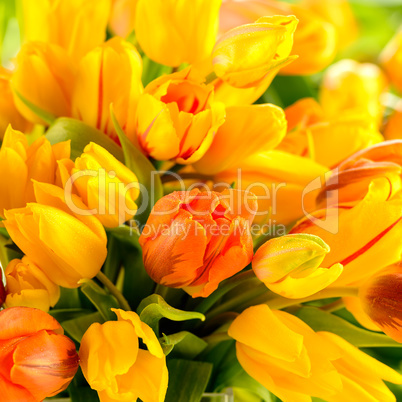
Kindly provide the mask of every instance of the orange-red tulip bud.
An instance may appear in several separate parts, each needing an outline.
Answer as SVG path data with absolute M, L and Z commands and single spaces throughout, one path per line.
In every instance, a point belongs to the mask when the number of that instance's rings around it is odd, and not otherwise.
M 73 378 L 78 368 L 79 360 L 74 343 L 67 337 L 63 335 L 63 329 L 55 319 L 41 310 L 25 307 L 11 307 L 0 312 L 0 395 L 2 401 L 13 401 L 36 402 L 55 395 L 66 389 Z

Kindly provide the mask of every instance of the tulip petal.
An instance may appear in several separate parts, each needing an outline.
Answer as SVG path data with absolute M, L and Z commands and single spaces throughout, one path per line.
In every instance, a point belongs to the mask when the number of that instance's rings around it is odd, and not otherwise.
M 37 400 L 31 393 L 21 386 L 15 384 L 7 380 L 7 379 L 0 375 L 0 394 L 4 400 L 12 402 L 24 401 L 25 402 L 37 402 Z

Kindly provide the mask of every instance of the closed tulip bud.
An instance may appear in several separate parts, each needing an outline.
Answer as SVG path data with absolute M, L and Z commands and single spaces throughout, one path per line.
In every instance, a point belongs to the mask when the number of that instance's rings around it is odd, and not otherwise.
M 45 124 L 20 98 L 19 95 L 37 107 L 55 116 L 71 116 L 71 105 L 72 89 L 74 85 L 75 72 L 75 68 L 66 51 L 58 46 L 46 43 L 36 42 L 28 42 L 21 48 L 16 60 L 17 66 L 12 78 L 12 87 L 14 94 L 14 100 L 17 107 L 21 114 L 28 120 L 34 123 Z
M 158 201 L 154 207 L 139 240 L 143 250 L 144 267 L 154 281 L 163 285 L 176 288 L 182 288 L 194 297 L 207 297 L 216 289 L 221 281 L 234 275 L 248 265 L 252 261 L 253 249 L 250 227 L 257 208 L 255 196 L 251 193 L 242 192 L 237 190 L 228 190 L 222 193 L 210 192 L 201 192 L 197 189 L 190 191 L 183 191 L 171 193 Z
M 138 0 L 112 0 L 112 5 L 111 12 L 109 18 L 109 27 L 112 32 L 116 35 L 120 36 L 124 38 L 128 36 L 134 30 L 135 26 L 135 20 L 136 8 Z
M 114 113 L 120 125 L 131 139 L 135 132 L 134 122 L 135 110 L 139 96 L 143 89 L 141 81 L 142 67 L 142 61 L 140 55 L 133 45 L 116 36 L 102 45 L 92 50 L 83 58 L 79 64 L 76 82 L 74 87 L 72 112 L 74 117 L 81 120 L 105 133 L 117 142 L 118 140 L 110 114 L 110 105 L 113 104 Z
M 284 113 L 282 109 L 270 104 L 255 105 L 232 107 L 226 108 L 226 119 L 224 124 L 219 128 L 211 146 L 203 157 L 195 165 L 196 170 L 205 174 L 214 174 L 240 164 L 240 162 L 258 151 L 267 151 L 277 146 L 286 134 L 286 121 Z
M 26 256 L 21 259 L 13 259 L 8 265 L 5 271 L 6 282 L 7 284 L 6 290 L 7 294 L 5 301 L 7 307 L 21 306 L 37 308 L 46 312 L 57 303 L 60 296 L 59 286 L 53 283 L 41 269 Z
M 401 306 L 402 288 L 402 272 L 393 272 L 391 273 L 377 275 L 371 278 L 360 287 L 359 291 L 359 295 L 364 311 L 379 328 L 388 335 L 397 341 L 402 343 L 402 310 Z
M 97 391 L 101 401 L 135 401 L 139 399 L 145 402 L 163 402 L 165 397 L 168 383 L 168 374 L 165 356 L 156 335 L 148 325 L 142 322 L 135 312 L 112 309 L 118 317 L 118 321 L 109 321 L 103 324 L 96 323 L 91 325 L 82 338 L 79 354 L 82 371 L 91 388 Z M 146 345 L 147 349 L 140 348 L 140 342 Z
M 134 173 L 119 161 L 105 149 L 95 143 L 91 143 L 85 147 L 84 152 L 81 156 L 75 160 L 75 166 L 72 170 L 72 179 L 75 188 L 83 201 L 105 227 L 117 227 L 133 217 L 137 209 L 136 200 L 139 194 L 139 187 L 137 178 Z
M 60 286 L 71 288 L 78 287 L 81 280 L 85 278 L 92 278 L 99 272 L 105 260 L 107 252 L 106 246 L 107 240 L 105 231 L 102 225 L 96 217 L 91 216 L 87 208 L 77 196 L 65 194 L 70 197 L 66 201 L 64 190 L 53 185 L 36 182 L 34 186 L 37 203 L 28 203 L 25 208 L 14 209 L 6 211 L 4 224 L 11 238 L 17 245 L 34 263 L 38 265 L 51 281 Z
M 381 103 L 381 95 L 386 92 L 387 84 L 386 79 L 380 68 L 374 64 L 366 63 L 361 64 L 353 60 L 345 59 L 334 64 L 326 70 L 320 90 L 320 102 L 327 117 L 335 117 L 346 111 L 353 111 L 357 113 L 364 113 L 369 117 L 378 125 L 381 121 L 384 107 Z
M 389 79 L 394 86 L 402 93 L 402 73 L 401 75 L 402 67 L 402 30 L 392 38 L 383 51 L 380 56 L 380 61 Z
M 354 154 L 342 162 L 331 174 L 318 194 L 316 202 L 318 206 L 337 204 L 354 203 L 363 199 L 367 193 L 370 183 L 374 180 L 380 178 L 386 178 L 391 186 L 389 195 L 389 199 L 398 194 L 402 187 L 402 140 L 396 140 L 392 141 L 385 141 L 368 148 L 362 150 Z
M 249 308 L 242 312 L 233 322 L 228 331 L 229 336 L 236 340 L 236 353 L 238 361 L 246 372 L 253 378 L 283 401 L 308 401 L 313 396 L 326 400 L 342 390 L 342 379 L 331 362 L 338 357 L 328 342 L 323 339 L 306 324 L 298 318 L 284 311 L 272 310 L 266 305 L 258 305 Z
M 145 153 L 158 160 L 173 160 L 181 164 L 189 164 L 195 162 L 201 158 L 210 146 L 217 130 L 223 124 L 225 116 L 224 104 L 214 101 L 214 89 L 212 85 L 205 85 L 202 78 L 198 77 L 190 67 L 180 72 L 158 78 L 152 82 L 145 88 L 145 93 L 139 98 L 136 121 L 137 138 L 131 138 L 133 142 L 137 141 Z
M 147 56 L 158 63 L 174 67 L 187 63 L 193 64 L 199 61 L 203 61 L 209 57 L 215 42 L 218 28 L 218 16 L 221 0 L 186 0 L 178 2 L 174 0 L 138 0 L 136 11 L 135 31 L 137 40 Z M 153 35 L 148 35 L 151 29 Z
M 52 146 L 46 137 L 42 136 L 29 146 L 25 135 L 13 129 L 9 126 L 5 134 L 0 153 L 0 167 L 2 174 L 0 177 L 0 216 L 4 218 L 4 210 L 9 209 L 23 207 L 28 202 L 35 201 L 33 185 L 33 180 L 51 184 L 54 184 L 56 180 L 57 160 L 70 157 L 70 141 L 62 142 Z
M 44 0 L 40 1 L 32 0 L 22 0 L 22 9 L 24 28 L 23 33 L 27 41 L 38 41 L 52 43 L 58 45 L 68 51 L 70 55 L 77 59 L 81 58 L 90 50 L 104 41 L 106 34 L 106 28 L 111 4 L 111 0 Z M 68 20 L 68 24 L 64 23 Z
M 40 402 L 46 398 L 54 396 L 65 390 L 73 378 L 79 366 L 79 362 L 74 343 L 67 337 L 63 335 L 63 329 L 55 319 L 41 310 L 25 307 L 11 307 L 0 311 L 0 343 L 1 347 L 0 358 L 0 384 L 1 396 L 4 401 Z
M 11 87 L 11 83 L 12 73 L 0 67 L 0 91 L 1 95 L 0 102 L 0 139 L 3 139 L 4 134 L 9 124 L 17 130 L 21 131 L 25 133 L 31 131 L 32 127 L 31 123 L 26 120 L 20 113 L 16 107 L 14 101 Z
M 342 264 L 335 264 L 329 268 L 320 268 L 320 265 L 330 250 L 329 246 L 317 236 L 306 234 L 295 234 L 293 235 L 287 235 L 269 240 L 258 249 L 253 259 L 252 266 L 257 277 L 272 291 L 284 297 L 291 298 L 303 298 L 311 295 L 325 288 L 338 278 L 342 272 Z
M 253 24 L 248 24 L 234 28 L 223 35 L 216 43 L 212 53 L 214 71 L 218 77 L 235 87 L 244 88 L 256 86 L 270 74 L 275 75 L 278 69 L 292 61 L 295 57 L 289 57 L 293 43 L 293 34 L 296 28 L 298 20 L 293 16 L 274 16 L 272 17 L 263 17 L 259 19 Z

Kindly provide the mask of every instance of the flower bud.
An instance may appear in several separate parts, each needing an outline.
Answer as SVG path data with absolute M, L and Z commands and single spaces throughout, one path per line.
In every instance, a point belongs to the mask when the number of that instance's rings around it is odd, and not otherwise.
M 329 268 L 319 268 L 326 255 L 330 250 L 329 246 L 317 236 L 306 234 L 296 234 L 294 235 L 287 235 L 269 240 L 258 249 L 253 259 L 252 264 L 253 269 L 257 277 L 272 291 L 279 294 L 284 297 L 293 298 L 303 298 L 311 295 L 325 288 L 337 279 L 340 275 L 343 269 L 341 264 L 335 264 Z
M 23 401 L 32 402 L 41 401 L 48 397 L 54 396 L 65 390 L 73 378 L 78 368 L 79 362 L 74 343 L 67 337 L 63 335 L 63 329 L 55 319 L 41 310 L 25 307 L 11 307 L 0 311 L 0 342 L 2 346 L 0 353 L 0 365 L 1 369 L 0 380 L 1 397 L 5 401 Z
M 141 82 L 142 66 L 142 60 L 136 48 L 131 44 L 118 37 L 114 37 L 86 54 L 79 64 L 72 100 L 72 113 L 74 117 L 103 132 L 118 143 L 118 138 L 110 114 L 110 105 L 113 104 L 113 109 L 118 122 L 130 139 L 135 135 L 134 118 L 139 95 L 142 93 L 143 87 Z
M 105 149 L 94 143 L 90 143 L 85 147 L 84 152 L 80 157 L 75 160 L 75 166 L 72 170 L 72 179 L 75 188 L 83 201 L 99 220 L 105 227 L 117 227 L 133 217 L 137 209 L 136 200 L 139 194 L 139 187 L 137 178 L 134 173 L 112 155 Z
M 103 324 L 96 323 L 92 324 L 83 336 L 79 353 L 82 371 L 91 388 L 96 390 L 101 401 L 135 401 L 139 399 L 145 402 L 151 401 L 160 402 L 164 401 L 168 383 L 168 373 L 166 365 L 166 359 L 160 344 L 155 334 L 147 324 L 143 323 L 135 312 L 129 312 L 117 309 L 112 309 L 118 317 L 118 321 L 109 321 Z M 140 342 L 146 345 L 147 349 L 140 348 Z
M 52 282 L 40 268 L 26 256 L 21 259 L 13 259 L 8 265 L 5 271 L 6 282 L 7 284 L 6 290 L 7 294 L 5 301 L 7 307 L 21 306 L 37 308 L 46 312 L 57 303 L 60 296 L 60 291 L 58 286 Z
M 6 211 L 4 224 L 11 238 L 23 252 L 36 264 L 40 267 L 50 280 L 60 286 L 71 288 L 78 287 L 81 280 L 85 278 L 92 278 L 99 272 L 105 260 L 107 252 L 106 246 L 107 240 L 105 231 L 99 220 L 90 214 L 87 208 L 77 196 L 72 195 L 66 199 L 63 189 L 49 184 L 35 182 L 34 188 L 37 202 L 27 204 L 25 208 L 13 209 Z
M 394 272 L 372 277 L 361 286 L 359 290 L 359 296 L 364 310 L 374 323 L 384 332 L 398 342 L 402 342 L 402 272 Z
M 275 16 L 271 17 L 262 17 L 252 24 L 248 24 L 234 28 L 223 35 L 216 43 L 212 53 L 214 71 L 218 77 L 235 87 L 244 88 L 256 86 L 270 74 L 275 75 L 278 69 L 292 61 L 295 57 L 289 57 L 293 43 L 293 34 L 296 28 L 298 20 L 293 16 Z
M 136 8 L 138 0 L 112 0 L 112 5 L 111 12 L 109 18 L 109 27 L 112 32 L 116 35 L 125 38 L 134 30 L 135 26 L 135 20 Z
M 186 0 L 178 2 L 174 0 L 138 0 L 136 11 L 135 30 L 137 40 L 147 56 L 158 63 L 174 67 L 179 66 L 183 63 L 193 64 L 199 61 L 203 61 L 209 57 L 215 42 L 218 28 L 218 16 L 221 0 Z
M 162 76 L 153 81 L 145 88 L 145 92 L 139 99 L 136 121 L 136 138 L 129 137 L 133 142 L 137 142 L 145 153 L 158 160 L 173 160 L 181 164 L 189 164 L 195 162 L 201 158 L 210 146 L 217 130 L 223 124 L 225 116 L 224 104 L 214 101 L 214 86 L 203 84 L 203 80 L 190 67 L 177 73 Z
M 160 199 L 155 205 L 139 240 L 143 250 L 143 256 L 145 269 L 154 281 L 163 285 L 175 288 L 182 288 L 194 297 L 207 297 L 217 288 L 220 282 L 232 276 L 247 266 L 252 261 L 253 249 L 250 226 L 257 208 L 255 195 L 233 189 L 222 193 L 212 192 L 202 192 L 195 188 L 190 192 L 184 191 L 174 192 Z
M 45 123 L 20 99 L 19 94 L 40 109 L 55 116 L 62 116 L 66 117 L 71 116 L 71 100 L 74 83 L 75 73 L 75 68 L 66 51 L 58 46 L 47 43 L 37 42 L 28 42 L 23 46 L 18 54 L 16 61 L 17 65 L 12 78 L 12 87 L 14 94 L 14 100 L 17 107 L 21 114 L 28 120 L 34 123 L 43 124 Z

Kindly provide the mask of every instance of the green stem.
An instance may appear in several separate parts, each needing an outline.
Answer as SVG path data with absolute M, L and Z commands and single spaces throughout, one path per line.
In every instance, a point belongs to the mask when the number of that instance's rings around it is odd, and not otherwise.
M 342 298 L 335 301 L 319 308 L 322 310 L 328 312 L 333 312 L 338 310 L 344 307 L 344 302 Z
M 202 339 L 211 345 L 211 344 L 215 344 L 219 343 L 223 341 L 227 341 L 229 340 L 233 341 L 233 338 L 230 337 L 227 333 L 228 332 L 217 332 L 203 338 Z
M 200 312 L 204 314 L 219 300 L 226 294 L 238 286 L 247 282 L 251 280 L 260 283 L 260 282 L 255 276 L 255 275 L 252 269 L 241 273 L 231 278 L 224 283 L 210 296 L 202 301 L 195 309 L 195 311 Z
M 169 289 L 169 287 L 164 286 L 160 284 L 157 284 L 155 288 L 155 289 L 154 293 L 159 295 L 165 299 L 168 293 Z
M 96 276 L 99 281 L 106 287 L 111 294 L 115 297 L 119 304 L 121 309 L 128 311 L 131 311 L 131 308 L 129 304 L 123 295 L 117 288 L 107 277 L 103 272 L 99 271 L 99 272 Z

